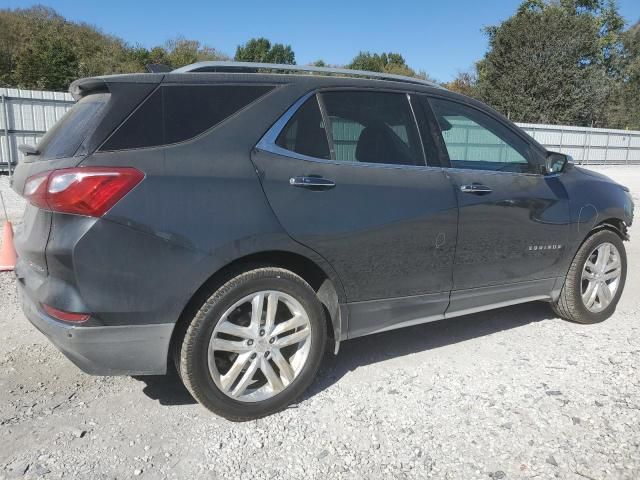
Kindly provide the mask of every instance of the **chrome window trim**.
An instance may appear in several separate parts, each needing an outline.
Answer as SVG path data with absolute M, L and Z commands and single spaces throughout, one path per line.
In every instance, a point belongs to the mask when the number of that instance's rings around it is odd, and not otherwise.
M 465 173 L 480 173 L 490 175 L 498 175 L 525 176 L 542 177 L 546 177 L 546 175 L 540 173 L 524 172 L 513 172 L 493 170 L 477 169 L 464 168 L 450 167 L 441 167 L 447 171 L 451 171 Z
M 269 129 L 263 136 L 256 145 L 255 149 L 266 152 L 295 159 L 318 163 L 342 166 L 359 166 L 367 168 L 407 169 L 416 170 L 442 171 L 445 168 L 441 166 L 432 166 L 427 164 L 426 156 L 420 135 L 420 130 L 409 98 L 407 92 L 388 92 L 391 93 L 397 93 L 405 95 L 413 116 L 414 123 L 419 136 L 423 157 L 424 165 L 406 165 L 363 162 L 356 161 L 350 162 L 331 159 L 324 159 L 305 155 L 283 148 L 276 143 L 278 137 L 289 121 L 303 104 L 310 98 L 325 91 L 336 91 L 340 89 L 323 88 L 306 93 L 290 106 L 287 110 Z M 323 113 L 319 103 L 319 107 Z

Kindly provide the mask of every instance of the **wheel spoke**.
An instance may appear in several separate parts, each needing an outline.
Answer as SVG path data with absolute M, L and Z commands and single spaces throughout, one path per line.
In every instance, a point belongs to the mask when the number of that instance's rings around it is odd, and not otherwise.
M 216 333 L 223 333 L 227 334 L 244 339 L 254 338 L 251 329 L 247 327 L 242 327 L 232 323 L 228 321 L 222 321 L 216 329 Z
M 250 328 L 256 332 L 259 330 L 262 319 L 264 300 L 265 295 L 263 293 L 259 293 L 254 296 L 251 302 L 252 306 L 251 319 L 251 324 Z
M 259 359 L 255 359 L 251 360 L 248 367 L 240 379 L 231 393 L 232 396 L 235 397 L 242 395 L 246 389 L 252 381 L 255 373 L 259 365 Z
M 218 338 L 214 338 L 211 346 L 214 351 L 236 352 L 238 353 L 247 352 L 251 348 L 243 341 L 237 341 L 229 340 Z
M 597 285 L 595 281 L 588 283 L 586 291 L 582 294 L 583 302 L 587 308 L 591 308 L 595 302 L 597 291 Z
M 596 263 L 597 270 L 603 272 L 606 265 L 609 260 L 610 252 L 610 247 L 608 243 L 604 243 L 598 250 L 598 255 Z
M 607 264 L 604 270 L 606 272 L 608 272 L 612 270 L 616 270 L 620 268 L 620 263 L 619 259 L 615 258 L 611 263 Z
M 299 314 L 295 314 L 294 317 L 281 323 L 276 326 L 270 336 L 277 336 L 285 333 L 291 330 L 307 325 L 307 320 L 305 316 Z
M 590 272 L 585 269 L 583 272 L 582 279 L 585 280 L 593 280 L 596 278 L 596 274 L 592 272 Z
M 275 345 L 279 348 L 281 348 L 301 342 L 307 338 L 310 334 L 309 329 L 305 329 L 293 333 L 284 337 L 276 339 Z
M 282 354 L 279 349 L 274 349 L 272 353 L 272 357 L 278 368 L 280 372 L 280 376 L 284 381 L 285 386 L 289 384 L 295 377 L 295 373 L 290 363 L 286 360 Z
M 225 375 L 221 376 L 220 379 L 221 385 L 223 390 L 228 392 L 232 385 L 233 385 L 245 366 L 250 354 L 246 353 L 237 357 L 235 361 Z
M 284 385 L 282 381 L 271 365 L 268 359 L 263 357 L 261 361 L 261 369 L 274 393 L 278 393 L 284 389 Z
M 603 278 L 605 280 L 610 280 L 615 279 L 619 277 L 621 273 L 621 271 L 618 267 L 618 269 L 611 271 L 605 274 Z
M 612 298 L 611 292 L 608 286 L 604 283 L 600 283 L 599 285 L 598 292 L 598 296 L 600 300 L 600 304 L 604 307 L 605 307 L 611 302 Z
M 596 264 L 589 259 L 588 258 L 585 264 L 585 270 L 587 269 L 591 272 L 595 272 L 596 268 Z
M 266 332 L 270 332 L 273 328 L 275 321 L 276 314 L 279 301 L 279 295 L 276 293 L 269 293 L 267 301 L 267 308 L 264 329 L 265 327 Z

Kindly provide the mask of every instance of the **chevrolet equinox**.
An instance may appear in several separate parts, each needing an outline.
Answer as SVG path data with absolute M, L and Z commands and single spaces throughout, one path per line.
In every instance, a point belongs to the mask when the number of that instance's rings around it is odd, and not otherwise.
M 566 155 L 550 152 L 499 113 L 476 101 L 415 78 L 323 68 L 216 62 L 202 62 L 169 72 L 78 79 L 69 89 L 77 102 L 36 146 L 22 146 L 25 157 L 16 168 L 12 187 L 28 201 L 23 223 L 15 237 L 17 283 L 26 317 L 81 369 L 92 374 L 164 375 L 174 365 L 192 396 L 210 410 L 231 420 L 245 420 L 270 414 L 292 403 L 312 382 L 328 344 L 336 351 L 342 340 L 529 301 L 548 301 L 558 316 L 579 323 L 596 323 L 611 316 L 623 291 L 627 270 L 624 242 L 634 209 L 628 190 L 604 176 L 574 165 Z

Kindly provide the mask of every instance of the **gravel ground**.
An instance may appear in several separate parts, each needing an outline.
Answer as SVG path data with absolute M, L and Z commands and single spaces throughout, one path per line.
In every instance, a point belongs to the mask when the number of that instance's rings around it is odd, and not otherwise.
M 0 274 L 0 453 L 0 478 L 127 478 L 137 476 L 141 478 L 443 478 L 451 479 L 552 478 L 587 479 L 640 478 L 640 326 L 639 322 L 640 244 L 636 238 L 628 244 L 630 267 L 626 290 L 616 314 L 602 325 L 582 326 L 558 320 L 545 303 L 522 305 L 366 337 L 343 343 L 339 356 L 326 358 L 318 379 L 300 403 L 269 418 L 238 424 L 215 417 L 196 404 L 175 377 L 91 377 L 79 371 L 25 320 L 17 304 L 12 274 Z M 640 168 L 609 167 L 601 170 L 631 187 L 640 206 Z M 10 216 L 18 222 L 21 208 L 17 197 L 6 194 Z M 631 231 L 632 237 L 640 237 L 639 221 Z M 6 192 L 6 178 L 1 178 L 0 191 Z

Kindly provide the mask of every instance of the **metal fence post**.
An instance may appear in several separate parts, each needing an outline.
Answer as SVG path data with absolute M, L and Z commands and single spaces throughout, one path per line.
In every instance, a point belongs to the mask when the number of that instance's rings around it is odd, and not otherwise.
M 562 153 L 563 145 L 564 129 L 560 129 L 560 139 L 558 152 Z
M 12 159 L 12 151 L 10 143 L 8 118 L 7 103 L 6 97 L 3 93 L 1 96 L 2 104 L 2 111 L 4 123 L 4 134 L 6 146 L 6 153 L 7 169 L 9 178 L 11 181 L 12 173 L 11 167 Z
M 625 164 L 628 164 L 629 162 L 629 157 L 631 146 L 631 134 L 628 135 L 627 147 L 625 155 Z

